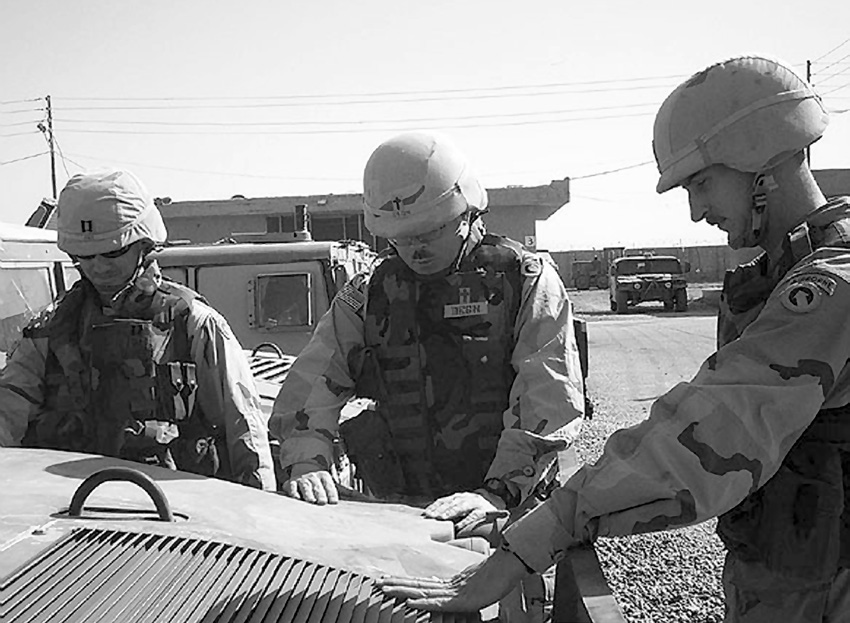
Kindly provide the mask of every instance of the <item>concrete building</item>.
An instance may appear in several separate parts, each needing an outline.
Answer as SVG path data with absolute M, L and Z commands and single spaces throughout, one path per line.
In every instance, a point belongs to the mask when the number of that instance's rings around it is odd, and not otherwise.
M 383 241 L 375 240 L 364 227 L 362 213 L 362 199 L 360 194 L 342 194 L 259 198 L 247 198 L 239 196 L 226 200 L 171 201 L 167 199 L 157 199 L 171 239 L 208 243 L 231 237 L 238 239 L 248 234 L 275 234 L 284 239 L 295 231 L 295 205 L 306 205 L 311 223 L 312 237 L 317 240 L 355 239 L 365 241 L 377 248 L 381 247 Z M 488 189 L 489 212 L 484 219 L 491 231 L 514 239 L 531 248 L 535 248 L 535 222 L 546 220 L 569 201 L 569 178 L 542 186 L 526 187 L 522 186 Z

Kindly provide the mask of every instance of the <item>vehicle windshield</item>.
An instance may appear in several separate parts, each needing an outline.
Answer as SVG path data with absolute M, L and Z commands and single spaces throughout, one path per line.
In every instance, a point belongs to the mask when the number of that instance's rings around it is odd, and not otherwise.
M 636 258 L 632 259 L 624 259 L 617 262 L 615 268 L 617 275 L 634 275 L 660 273 L 664 273 L 681 274 L 681 267 L 679 261 L 674 258 Z

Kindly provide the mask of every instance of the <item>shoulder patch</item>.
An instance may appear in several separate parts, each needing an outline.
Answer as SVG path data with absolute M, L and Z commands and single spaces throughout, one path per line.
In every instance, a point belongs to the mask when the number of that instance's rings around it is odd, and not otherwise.
M 540 274 L 542 270 L 542 262 L 540 258 L 534 255 L 528 255 L 523 258 L 521 272 L 524 277 L 532 277 Z
M 339 301 L 346 305 L 354 311 L 357 312 L 362 308 L 365 302 L 365 295 L 362 289 L 365 282 L 365 276 L 362 274 L 357 274 L 343 286 L 336 296 Z
M 779 295 L 780 302 L 787 310 L 797 313 L 807 313 L 815 310 L 820 306 L 824 291 L 817 285 L 809 281 L 800 278 L 796 278 L 784 286 Z

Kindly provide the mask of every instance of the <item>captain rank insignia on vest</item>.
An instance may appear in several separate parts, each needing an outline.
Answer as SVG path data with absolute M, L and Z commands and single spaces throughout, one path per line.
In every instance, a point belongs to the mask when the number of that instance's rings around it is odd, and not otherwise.
M 481 315 L 485 315 L 489 312 L 488 301 L 471 301 L 471 288 L 467 287 L 462 287 L 458 289 L 458 299 L 460 301 L 456 304 L 448 304 L 444 306 L 444 318 L 455 318 Z

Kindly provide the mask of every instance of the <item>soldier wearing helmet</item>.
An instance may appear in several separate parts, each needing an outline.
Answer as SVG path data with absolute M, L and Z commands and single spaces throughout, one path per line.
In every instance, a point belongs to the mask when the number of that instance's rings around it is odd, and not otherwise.
M 390 579 L 385 586 L 390 593 L 427 599 L 413 603 L 429 608 L 474 609 L 494 600 L 529 570 L 545 569 L 574 545 L 605 536 L 627 535 L 691 525 L 719 515 L 718 532 L 728 551 L 723 577 L 728 623 L 846 621 L 850 610 L 850 375 L 850 322 L 850 197 L 825 199 L 808 167 L 804 150 L 822 135 L 829 120 L 821 100 L 809 84 L 784 63 L 762 56 L 742 56 L 709 66 L 677 87 L 661 106 L 655 122 L 654 147 L 660 175 L 658 193 L 680 186 L 687 190 L 693 221 L 705 220 L 727 232 L 731 248 L 759 246 L 764 252 L 753 261 L 726 274 L 718 325 L 718 348 L 690 382 L 678 385 L 652 405 L 649 418 L 637 426 L 612 434 L 598 463 L 581 469 L 546 501 L 504 532 L 505 546 L 474 573 L 449 583 Z
M 282 486 L 287 494 L 317 504 L 336 503 L 339 487 L 332 477 L 333 442 L 339 435 L 369 490 L 378 497 L 422 504 L 426 516 L 455 521 L 458 535 L 470 533 L 491 516 L 522 512 L 557 482 L 558 462 L 570 469 L 576 464 L 572 444 L 580 430 L 584 406 L 583 382 L 574 334 L 571 305 L 555 268 L 514 241 L 486 233 L 481 216 L 487 207 L 487 195 L 460 152 L 443 136 L 412 132 L 392 138 L 376 148 L 365 166 L 363 199 L 366 225 L 373 234 L 388 239 L 391 245 L 368 274 L 357 276 L 339 293 L 285 380 L 269 422 L 272 433 L 281 439 Z M 340 424 L 340 409 L 354 396 L 372 399 L 376 407 Z
M 164 278 L 150 252 L 165 242 L 167 233 L 160 214 L 139 179 L 124 170 L 72 176 L 58 199 L 58 246 L 75 261 L 82 277 L 67 293 L 26 327 L 24 336 L 0 374 L 0 446 L 20 445 L 101 454 L 222 478 L 259 488 L 276 489 L 267 430 L 247 360 L 225 320 L 193 291 Z

